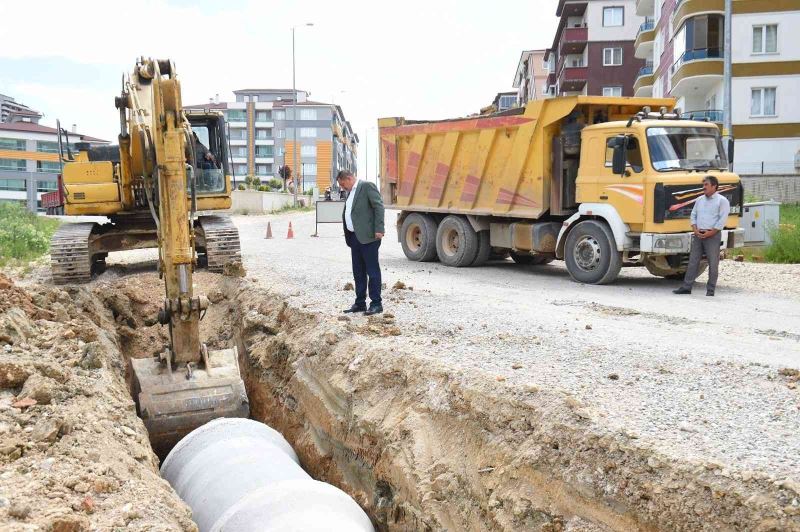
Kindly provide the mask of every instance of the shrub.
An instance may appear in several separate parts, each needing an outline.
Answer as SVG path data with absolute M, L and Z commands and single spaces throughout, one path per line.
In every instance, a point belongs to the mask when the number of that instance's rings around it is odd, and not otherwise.
M 800 206 L 796 205 L 782 205 L 780 209 L 780 226 L 776 228 L 770 228 L 770 232 L 772 243 L 767 249 L 765 255 L 765 259 L 770 262 L 777 263 L 800 263 Z
M 267 192 L 269 191 L 269 187 L 265 185 L 259 185 L 257 188 L 257 190 L 263 192 Z
M 237 187 L 238 190 L 246 190 L 246 188 L 247 188 L 245 184 L 241 184 L 240 182 Z
M 283 181 L 280 179 L 276 178 L 272 178 L 267 181 L 267 185 L 273 190 L 282 190 L 283 188 Z
M 0 265 L 5 265 L 13 261 L 30 261 L 48 252 L 51 238 L 59 224 L 57 220 L 44 218 L 28 211 L 24 206 L 17 203 L 0 203 Z

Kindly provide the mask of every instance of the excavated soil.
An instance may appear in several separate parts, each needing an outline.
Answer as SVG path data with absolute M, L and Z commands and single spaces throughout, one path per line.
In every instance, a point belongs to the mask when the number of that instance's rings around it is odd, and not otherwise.
M 392 317 L 344 319 L 288 305 L 284 297 L 244 279 L 201 273 L 194 276 L 198 292 L 207 294 L 213 303 L 201 325 L 201 334 L 211 349 L 238 346 L 253 417 L 283 432 L 312 476 L 344 489 L 367 511 L 379 530 L 500 530 L 584 531 L 727 530 L 770 531 L 800 530 L 800 487 L 795 482 L 710 461 L 676 461 L 660 454 L 630 435 L 607 429 L 578 399 L 557 390 L 507 385 L 499 395 L 497 380 L 482 381 L 473 373 L 442 364 L 420 351 L 403 351 L 379 340 L 402 333 Z M 21 290 L 0 276 L 0 302 L 13 297 L 15 302 L 0 311 L 0 529 L 103 530 L 126 526 L 136 529 L 194 530 L 189 511 L 158 474 L 157 463 L 127 390 L 125 356 L 152 356 L 162 349 L 167 337 L 154 318 L 164 292 L 155 272 L 115 267 L 87 287 L 60 289 L 30 283 Z
M 158 460 L 150 448 L 147 433 L 136 413 L 124 377 L 126 364 L 113 313 L 91 287 L 59 288 L 36 284 L 21 289 L 0 273 L 0 449 L 0 530 L 43 530 L 62 531 L 131 529 L 136 530 L 196 530 L 188 509 L 158 473 Z

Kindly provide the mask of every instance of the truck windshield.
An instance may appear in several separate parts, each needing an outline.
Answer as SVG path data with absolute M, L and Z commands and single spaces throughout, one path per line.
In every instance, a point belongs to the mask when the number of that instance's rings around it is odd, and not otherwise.
M 727 169 L 727 160 L 723 151 L 718 129 L 709 127 L 653 127 L 647 129 L 647 140 L 652 164 L 655 170 L 661 171 Z

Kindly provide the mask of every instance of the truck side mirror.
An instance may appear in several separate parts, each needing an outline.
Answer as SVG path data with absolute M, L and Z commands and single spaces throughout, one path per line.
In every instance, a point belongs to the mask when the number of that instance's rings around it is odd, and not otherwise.
M 734 159 L 734 147 L 735 143 L 733 138 L 732 137 L 728 139 L 728 151 L 727 149 L 728 161 L 729 165 L 733 165 Z
M 626 171 L 627 161 L 627 152 L 628 140 L 627 136 L 619 136 L 614 147 L 612 165 L 612 170 L 615 175 L 624 175 Z

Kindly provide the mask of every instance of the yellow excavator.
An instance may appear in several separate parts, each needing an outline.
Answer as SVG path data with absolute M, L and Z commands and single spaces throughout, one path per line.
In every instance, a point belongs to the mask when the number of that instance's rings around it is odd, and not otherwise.
M 55 208 L 61 215 L 108 216 L 110 223 L 64 223 L 53 237 L 51 249 L 52 276 L 55 283 L 85 282 L 102 269 L 108 252 L 150 247 L 159 248 L 158 272 L 165 283 L 165 297 L 157 319 L 169 328 L 170 346 L 157 358 L 131 358 L 133 395 L 157 453 L 163 456 L 181 437 L 202 424 L 217 417 L 248 417 L 249 405 L 239 370 L 236 348 L 210 351 L 200 342 L 199 323 L 210 303 L 206 296 L 194 294 L 192 278 L 200 254 L 212 271 L 221 271 L 228 266 L 241 267 L 238 232 L 226 216 L 197 214 L 231 207 L 228 146 L 223 115 L 218 111 L 182 109 L 180 84 L 172 61 L 140 58 L 129 76 L 123 78 L 122 94 L 115 99 L 120 121 L 119 146 L 97 147 L 76 145 L 78 156 L 74 155 L 66 137 L 67 154 L 61 149 L 63 165 L 59 190 L 61 201 Z

